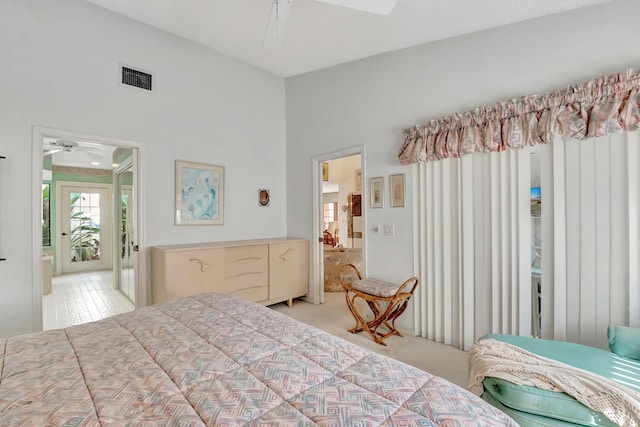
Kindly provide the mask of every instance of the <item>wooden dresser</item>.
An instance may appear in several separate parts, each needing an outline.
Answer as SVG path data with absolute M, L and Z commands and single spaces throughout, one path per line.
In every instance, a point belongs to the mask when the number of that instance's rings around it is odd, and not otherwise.
M 152 260 L 152 298 L 153 304 L 205 292 L 218 292 L 230 294 L 266 305 L 287 301 L 290 307 L 293 299 L 308 294 L 308 258 L 307 239 L 279 238 L 281 239 L 269 239 L 156 246 L 151 248 Z

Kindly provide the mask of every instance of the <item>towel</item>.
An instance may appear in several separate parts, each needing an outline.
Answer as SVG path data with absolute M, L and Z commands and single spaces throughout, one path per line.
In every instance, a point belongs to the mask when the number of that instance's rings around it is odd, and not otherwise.
M 519 385 L 526 385 L 545 390 L 564 392 L 591 409 L 602 413 L 618 425 L 626 427 L 640 427 L 640 394 L 602 376 L 550 359 L 536 355 L 514 345 L 493 339 L 485 339 L 477 341 L 469 354 L 469 390 L 478 396 L 484 392 L 482 382 L 485 377 L 495 377 Z

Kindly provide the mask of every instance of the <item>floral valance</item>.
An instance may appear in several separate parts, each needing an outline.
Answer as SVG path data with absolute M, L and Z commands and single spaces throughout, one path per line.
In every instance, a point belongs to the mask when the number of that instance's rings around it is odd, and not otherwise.
M 440 160 L 478 152 L 494 152 L 550 143 L 558 137 L 584 139 L 640 129 L 640 72 L 630 69 L 624 72 L 594 79 L 543 95 L 530 95 L 488 106 L 478 107 L 474 110 L 432 120 L 427 124 L 403 128 L 404 142 L 398 156 L 402 164 Z

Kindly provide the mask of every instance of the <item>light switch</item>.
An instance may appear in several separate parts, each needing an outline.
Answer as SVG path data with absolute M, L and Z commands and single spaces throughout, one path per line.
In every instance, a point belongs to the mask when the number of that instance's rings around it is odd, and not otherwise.
M 394 235 L 395 233 L 395 225 L 393 224 L 385 224 L 384 227 L 384 234 L 387 235 Z

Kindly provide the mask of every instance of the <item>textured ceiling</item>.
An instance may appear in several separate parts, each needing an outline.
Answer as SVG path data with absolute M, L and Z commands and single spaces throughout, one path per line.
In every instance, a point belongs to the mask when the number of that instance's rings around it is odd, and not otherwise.
M 300 74 L 386 52 L 543 16 L 610 1 L 606 0 L 399 0 L 389 16 L 381 16 L 311 0 L 293 0 L 284 35 L 284 45 L 276 47 L 267 47 L 262 44 L 271 12 L 272 0 L 85 0 L 94 4 L 205 46 L 228 56 L 284 77 Z

